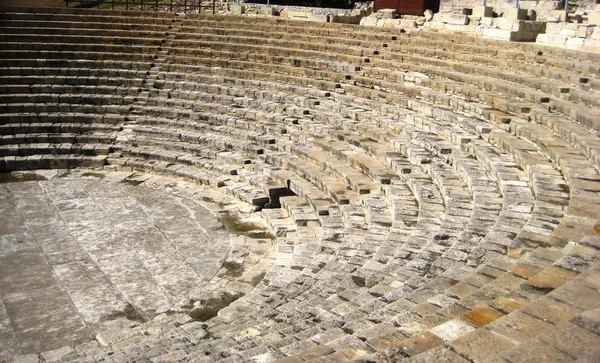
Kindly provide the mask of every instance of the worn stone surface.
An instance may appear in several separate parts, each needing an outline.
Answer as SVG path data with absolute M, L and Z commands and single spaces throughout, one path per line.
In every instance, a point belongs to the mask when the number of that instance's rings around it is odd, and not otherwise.
M 195 289 L 209 281 L 218 272 L 230 249 L 229 237 L 216 218 L 198 204 L 147 188 L 100 181 L 58 180 L 2 184 L 3 196 L 2 211 L 13 214 L 10 230 L 4 222 L 1 237 L 5 242 L 0 258 L 0 285 L 3 352 L 24 354 L 53 349 L 65 345 L 75 345 L 91 339 L 106 328 L 135 326 L 175 307 Z
M 434 31 L 420 31 L 421 18 L 372 19 L 384 29 L 310 22 L 305 9 L 287 9 L 304 20 L 259 16 L 249 4 L 247 17 L 70 9 L 1 9 L 0 82 L 0 360 L 265 362 L 274 360 L 327 362 L 364 361 L 532 361 L 537 350 L 542 360 L 594 359 L 587 347 L 598 345 L 599 270 L 598 207 L 600 200 L 597 54 L 514 42 L 500 42 L 444 32 L 492 31 L 494 37 L 518 40 L 543 31 L 540 21 L 466 15 L 438 16 L 425 24 Z M 551 36 L 594 38 L 598 33 L 574 22 Z M 523 0 L 529 18 L 539 9 Z M 332 20 L 324 10 L 311 19 Z

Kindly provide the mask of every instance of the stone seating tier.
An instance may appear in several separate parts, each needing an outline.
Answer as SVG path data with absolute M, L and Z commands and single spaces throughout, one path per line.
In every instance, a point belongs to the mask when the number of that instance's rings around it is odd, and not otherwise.
M 52 175 L 47 169 L 69 169 L 74 178 L 98 177 L 180 193 L 189 198 L 201 198 L 219 215 L 230 208 L 211 199 L 238 200 L 237 210 L 267 221 L 272 238 L 267 242 L 232 233 L 224 260 L 188 300 L 172 306 L 167 314 L 150 315 L 128 325 L 98 328 L 84 312 L 83 319 L 93 333 L 92 340 L 31 350 L 17 323 L 2 325 L 0 359 L 60 361 L 134 360 L 165 361 L 349 361 L 359 359 L 382 361 L 522 361 L 540 353 L 547 360 L 591 359 L 600 341 L 597 330 L 599 298 L 598 227 L 599 180 L 598 55 L 529 44 L 500 42 L 424 31 L 407 33 L 392 29 L 260 18 L 70 9 L 2 8 L 0 61 L 0 171 L 21 175 Z M 143 300 L 130 301 L 141 312 Z M 138 253 L 153 254 L 145 246 Z M 6 190 L 18 191 L 14 182 Z

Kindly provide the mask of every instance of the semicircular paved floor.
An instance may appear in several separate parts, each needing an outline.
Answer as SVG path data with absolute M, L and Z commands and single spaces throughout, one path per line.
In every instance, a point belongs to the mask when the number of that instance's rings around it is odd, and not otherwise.
M 0 333 L 14 335 L 24 353 L 57 348 L 66 344 L 76 344 L 93 339 L 102 330 L 139 324 L 181 303 L 191 292 L 207 283 L 219 270 L 230 249 L 229 234 L 215 216 L 202 206 L 192 201 L 145 187 L 94 180 L 68 180 L 54 179 L 0 184 L 0 299 Z M 4 329 L 7 323 L 14 329 Z

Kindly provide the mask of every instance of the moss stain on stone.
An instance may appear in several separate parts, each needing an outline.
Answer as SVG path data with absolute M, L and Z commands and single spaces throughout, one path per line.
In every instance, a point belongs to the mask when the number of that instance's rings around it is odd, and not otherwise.
M 239 277 L 243 275 L 244 269 L 243 265 L 235 262 L 229 261 L 227 261 L 223 263 L 223 268 L 226 271 L 219 273 L 220 278 L 221 277 Z
M 221 223 L 225 226 L 226 230 L 232 234 L 241 235 L 247 236 L 251 238 L 262 239 L 273 239 L 276 237 L 270 233 L 266 230 L 264 226 L 250 222 L 242 221 L 238 216 L 228 213 L 224 213 L 218 216 Z
M 48 180 L 43 176 L 38 174 L 26 172 L 27 173 L 17 172 L 11 173 L 0 173 L 0 183 L 26 182 L 31 181 L 37 181 Z

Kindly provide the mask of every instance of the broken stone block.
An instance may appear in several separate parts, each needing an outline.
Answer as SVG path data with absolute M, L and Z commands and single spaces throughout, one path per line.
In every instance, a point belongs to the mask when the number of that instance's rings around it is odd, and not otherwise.
M 427 21 L 431 21 L 433 19 L 434 13 L 430 10 L 429 9 L 424 12 L 425 20 Z
M 568 14 L 566 11 L 560 10 L 553 10 L 551 14 L 552 20 L 558 22 L 567 22 L 569 19 Z

